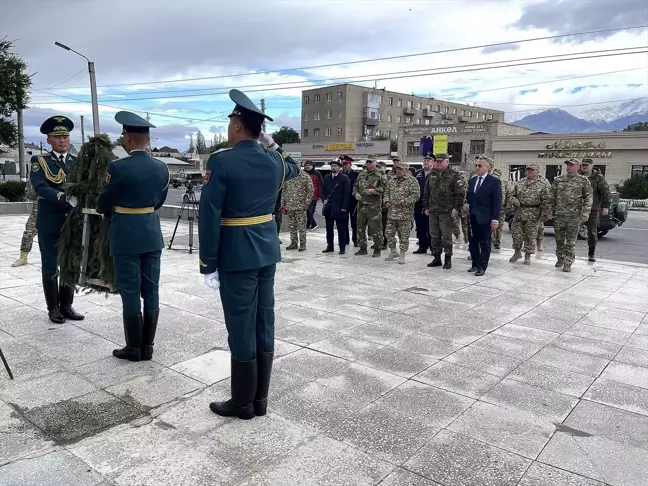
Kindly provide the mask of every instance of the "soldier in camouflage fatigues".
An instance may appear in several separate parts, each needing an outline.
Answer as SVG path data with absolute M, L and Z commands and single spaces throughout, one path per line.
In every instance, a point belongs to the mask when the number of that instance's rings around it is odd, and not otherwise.
M 382 248 L 383 250 L 387 249 L 387 242 L 388 244 L 386 233 L 388 210 L 384 203 L 384 199 L 383 197 L 382 214 L 382 225 L 383 241 Z M 377 163 L 377 169 L 386 177 L 387 183 L 393 178 L 395 174 L 393 169 L 388 174 L 387 169 L 387 164 L 382 161 Z M 394 160 L 400 160 L 397 156 Z
M 445 261 L 442 268 L 450 269 L 453 246 L 452 235 L 455 218 L 459 217 L 465 198 L 465 187 L 461 176 L 458 171 L 449 167 L 449 157 L 445 154 L 436 155 L 434 170 L 427 176 L 422 203 L 426 213 L 429 217 L 432 253 L 435 259 L 427 267 L 441 266 L 441 251 L 445 252 Z
M 537 229 L 539 222 L 543 222 L 551 217 L 551 210 L 549 188 L 538 177 L 539 165 L 531 164 L 526 166 L 526 177 L 516 183 L 509 196 L 508 201 L 509 209 L 515 212 L 511 228 L 512 230 L 514 254 L 509 261 L 514 263 L 522 257 L 521 249 L 524 245 L 525 257 L 524 264 L 531 265 L 531 256 L 535 251 L 535 246 L 537 234 Z
M 544 230 L 545 226 L 543 221 L 541 221 L 538 226 L 536 243 L 538 243 L 536 247 L 538 252 L 544 251 L 543 241 L 544 239 Z M 538 179 L 546 185 L 547 189 L 551 192 L 551 183 L 546 178 L 539 174 Z
M 291 243 L 285 250 L 294 250 L 298 248 L 300 252 L 306 250 L 306 233 L 307 211 L 312 199 L 314 190 L 311 176 L 301 168 L 298 177 L 291 179 L 284 184 L 282 191 L 282 198 L 281 205 L 282 211 L 287 215 L 289 227 Z
M 18 260 L 12 264 L 12 267 L 17 267 L 25 265 L 28 263 L 27 258 L 32 248 L 33 240 L 37 232 L 36 229 L 36 222 L 38 211 L 38 205 L 37 201 L 38 197 L 32 186 L 30 179 L 28 177 L 25 188 L 25 200 L 33 202 L 31 211 L 28 219 L 26 223 L 24 232 L 22 237 L 20 249 L 20 256 Z
M 382 198 L 387 186 L 387 179 L 384 173 L 376 169 L 376 157 L 368 156 L 366 163 L 366 169 L 359 175 L 353 188 L 353 197 L 358 201 L 357 214 L 358 243 L 360 248 L 354 255 L 367 255 L 367 228 L 369 232 L 369 237 L 374 241 L 373 252 L 373 257 L 379 257 L 381 254 L 381 249 L 383 245 L 382 210 Z
M 563 271 L 570 272 L 575 255 L 575 248 L 578 232 L 582 223 L 588 220 L 593 201 L 592 187 L 588 178 L 577 173 L 580 164 L 576 159 L 567 160 L 567 174 L 554 179 L 551 190 L 551 203 L 554 210 L 554 229 L 556 240 L 556 253 L 557 259 L 556 268 L 563 267 Z
M 505 209 L 507 206 L 507 198 L 509 193 L 508 184 L 508 179 L 502 180 L 502 173 L 500 169 L 494 169 L 490 174 L 500 180 L 501 184 L 502 203 L 499 220 L 498 228 L 492 232 L 492 244 L 494 249 L 500 249 L 501 245 L 501 236 L 505 221 Z
M 589 179 L 593 192 L 593 204 L 587 224 L 588 234 L 587 238 L 589 251 L 588 252 L 588 260 L 595 263 L 595 251 L 598 238 L 599 213 L 604 216 L 608 216 L 611 202 L 611 193 L 607 182 L 599 170 L 593 168 L 593 163 L 592 159 L 582 159 L 579 173 Z
M 390 254 L 385 260 L 392 261 L 398 256 L 400 265 L 404 263 L 405 254 L 409 247 L 409 240 L 411 229 L 411 224 L 415 203 L 420 199 L 420 187 L 417 181 L 410 173 L 407 165 L 399 160 L 394 162 L 394 168 L 395 176 L 389 179 L 383 202 L 388 209 L 386 233 Z M 396 233 L 400 241 L 400 255 L 396 251 Z

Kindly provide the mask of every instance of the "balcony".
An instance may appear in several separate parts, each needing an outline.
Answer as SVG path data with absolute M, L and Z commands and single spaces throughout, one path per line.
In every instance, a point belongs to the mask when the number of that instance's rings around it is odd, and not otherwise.
M 433 118 L 435 116 L 436 112 L 431 109 L 425 108 L 423 112 L 423 117 Z
M 378 125 L 379 121 L 377 118 L 373 118 L 367 117 L 365 116 L 363 119 L 364 125 L 369 126 L 374 126 L 374 127 Z
M 415 112 L 414 108 L 410 108 L 406 107 L 404 108 L 403 109 L 403 113 L 406 115 L 414 115 L 415 113 Z

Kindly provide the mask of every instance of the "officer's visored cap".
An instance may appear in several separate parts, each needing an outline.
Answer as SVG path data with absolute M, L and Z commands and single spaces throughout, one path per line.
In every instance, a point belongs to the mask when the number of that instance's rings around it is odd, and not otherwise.
M 49 118 L 43 122 L 40 128 L 40 132 L 45 135 L 50 135 L 54 136 L 59 135 L 67 135 L 69 136 L 74 127 L 74 123 L 68 118 L 64 116 L 57 115 Z
M 583 160 L 582 158 L 581 164 L 593 164 L 593 160 L 589 158 L 584 158 Z
M 570 160 L 566 160 L 564 163 L 568 165 L 580 165 L 580 162 L 578 160 L 574 159 L 568 159 Z
M 529 164 L 526 166 L 526 170 L 539 170 L 539 165 L 537 164 Z
M 265 119 L 272 122 L 273 118 L 270 117 L 257 108 L 255 104 L 243 93 L 235 88 L 229 91 L 229 98 L 236 104 L 232 112 L 228 117 L 230 118 L 234 116 L 239 117 L 245 121 L 256 124 L 262 125 Z
M 449 159 L 449 155 L 447 154 L 436 154 L 436 161 L 444 161 Z
M 339 160 L 344 164 L 350 164 L 353 162 L 353 158 L 350 158 L 352 157 L 345 155 L 343 155 L 339 157 Z
M 342 162 L 338 159 L 336 159 L 330 162 L 331 167 L 332 166 L 335 165 L 339 167 L 342 167 Z
M 435 155 L 431 153 L 427 153 L 424 155 L 424 159 L 427 160 L 431 160 L 436 161 L 437 159 Z
M 123 131 L 129 133 L 141 133 L 148 134 L 151 128 L 156 128 L 155 126 L 145 119 L 131 112 L 125 111 L 120 111 L 115 114 L 115 121 L 123 126 Z

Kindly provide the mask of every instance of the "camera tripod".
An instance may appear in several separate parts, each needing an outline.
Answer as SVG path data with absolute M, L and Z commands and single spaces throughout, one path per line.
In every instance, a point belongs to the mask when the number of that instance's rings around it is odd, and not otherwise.
M 187 218 L 189 225 L 189 253 L 191 254 L 193 250 L 193 242 L 194 232 L 193 234 L 194 221 L 198 220 L 199 203 L 195 197 L 195 193 L 192 186 L 188 186 L 183 198 L 182 204 L 180 210 L 173 233 L 168 248 L 171 249 L 179 223 L 186 210 L 187 212 Z

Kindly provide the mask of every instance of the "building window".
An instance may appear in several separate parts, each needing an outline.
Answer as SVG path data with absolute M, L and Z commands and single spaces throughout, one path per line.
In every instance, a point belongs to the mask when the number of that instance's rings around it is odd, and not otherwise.
M 315 112 L 313 118 L 314 121 L 319 121 L 320 119 L 320 114 L 319 112 Z
M 380 130 L 376 130 L 375 135 L 376 137 L 380 137 Z
M 332 117 L 332 112 L 331 110 L 327 110 L 326 113 L 326 117 L 327 119 L 331 119 Z
M 606 172 L 606 165 L 594 165 L 594 169 L 598 169 L 603 176 L 605 176 Z
M 426 125 L 430 125 L 430 120 L 431 119 L 427 118 L 424 120 L 424 124 Z
M 431 111 L 431 109 L 432 109 L 430 104 L 429 103 L 426 107 L 426 110 Z
M 377 115 L 378 114 L 374 111 L 371 111 L 370 114 L 370 118 L 372 119 L 376 119 Z
M 631 169 L 631 176 L 638 175 L 639 175 L 647 179 L 648 179 L 648 165 L 633 165 Z
M 392 131 L 390 130 L 388 130 L 387 133 L 388 138 L 391 139 L 392 137 Z
M 303 114 L 303 121 L 306 122 L 308 121 L 308 115 L 305 111 Z
M 378 120 L 381 121 L 382 121 L 382 114 L 380 111 L 378 114 Z
M 488 121 L 492 121 L 493 119 L 493 115 L 491 114 L 487 114 L 486 116 L 486 120 Z
M 421 142 L 417 141 L 406 142 L 406 155 L 409 156 L 415 156 L 420 155 L 420 143 Z
M 406 107 L 408 108 L 412 108 L 412 101 L 407 101 L 406 103 Z
M 452 113 L 453 115 L 457 115 L 457 109 L 455 108 L 453 108 Z
M 472 119 L 473 114 L 472 116 L 472 111 L 468 111 L 468 117 L 471 117 Z
M 389 106 L 393 106 L 393 98 L 391 97 L 390 96 L 387 100 L 388 107 Z
M 421 123 L 421 118 L 417 118 L 416 123 L 418 125 L 422 124 Z
M 328 101 L 332 101 L 332 93 L 326 93 L 326 99 L 327 103 Z
M 314 97 L 314 101 L 315 103 L 319 103 L 320 101 L 320 94 L 315 94 Z
M 378 95 L 378 98 L 379 104 L 382 104 L 382 95 Z
M 388 114 L 387 117 L 387 119 L 388 123 L 392 123 L 392 114 Z
M 422 105 L 421 101 L 420 103 L 419 101 L 417 104 L 417 109 L 418 109 L 420 110 Z
M 449 107 L 445 107 L 444 109 L 444 113 L 447 114 L 449 114 L 449 109 L 450 111 Z
M 341 136 L 342 134 L 342 129 L 341 127 L 337 127 L 337 136 Z
M 436 112 L 441 113 L 441 107 L 440 105 L 436 105 Z
M 398 99 L 397 102 L 397 107 L 402 107 L 402 99 Z
M 310 102 L 310 97 L 308 96 L 304 96 L 303 101 L 304 104 L 309 104 Z
M 328 137 L 332 135 L 332 129 L 329 127 L 325 129 L 325 136 Z
M 402 119 L 400 115 L 398 115 L 396 121 L 399 125 L 401 123 L 401 119 Z
M 516 181 L 523 179 L 526 175 L 526 165 L 509 165 L 509 180 Z
M 304 137 L 308 137 L 308 131 L 309 133 L 308 129 L 303 129 L 303 135 Z
M 406 117 L 405 122 L 407 124 L 411 124 L 412 122 L 412 118 L 413 117 L 410 116 Z
M 343 92 L 341 91 L 337 91 L 337 98 L 338 100 L 342 100 L 343 98 Z
M 485 144 L 486 144 L 485 140 L 471 140 L 470 145 L 470 154 L 473 155 L 480 155 L 485 153 Z
M 337 110 L 337 118 L 340 119 L 342 118 L 342 110 Z
M 314 128 L 313 131 L 313 136 L 315 137 L 319 137 L 319 130 L 320 132 L 319 128 Z

